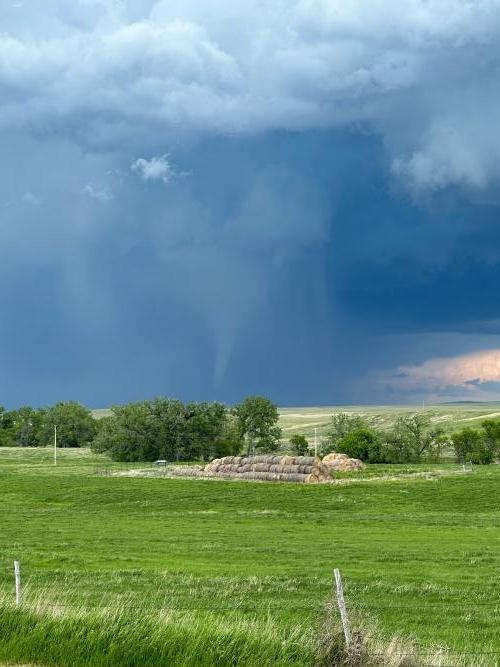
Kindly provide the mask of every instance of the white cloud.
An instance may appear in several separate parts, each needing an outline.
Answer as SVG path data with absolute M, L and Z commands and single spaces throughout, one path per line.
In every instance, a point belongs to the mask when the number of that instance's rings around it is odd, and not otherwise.
M 106 188 L 97 186 L 94 184 L 89 182 L 82 188 L 81 193 L 93 199 L 102 202 L 106 202 L 111 201 L 114 197 L 112 193 Z
M 153 157 L 149 160 L 142 158 L 135 160 L 131 166 L 131 170 L 139 174 L 143 181 L 160 181 L 166 184 L 176 175 L 168 160 L 168 155 L 163 155 L 161 156 Z
M 124 127 L 119 139 L 153 123 L 165 133 L 193 132 L 212 133 L 256 132 L 277 129 L 304 129 L 361 124 L 382 135 L 393 159 L 393 172 L 416 190 L 438 190 L 454 183 L 480 189 L 497 182 L 500 176 L 500 136 L 494 111 L 500 106 L 496 63 L 500 54 L 500 0 L 382 0 L 373 4 L 362 0 L 246 0 L 236 3 L 225 0 L 173 0 L 147 1 L 47 0 L 50 11 L 26 10 L 31 20 L 20 23 L 10 10 L 0 8 L 0 23 L 5 26 L 0 39 L 0 127 L 24 126 L 43 121 L 64 123 L 66 118 L 100 117 L 100 123 L 108 124 L 108 142 L 117 126 Z

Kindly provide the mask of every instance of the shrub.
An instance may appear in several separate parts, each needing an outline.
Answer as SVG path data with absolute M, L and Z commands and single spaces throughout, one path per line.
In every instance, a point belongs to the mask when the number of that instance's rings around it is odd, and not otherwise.
M 452 442 L 455 452 L 457 462 L 462 463 L 469 461 L 476 464 L 490 464 L 494 458 L 494 454 L 488 441 L 487 436 L 483 433 L 471 428 L 466 428 L 452 434 Z
M 483 430 L 483 438 L 485 447 L 491 454 L 491 461 L 497 457 L 500 452 L 500 422 L 490 419 L 482 421 L 481 426 Z
M 322 454 L 324 455 L 338 450 L 338 443 L 346 436 L 350 433 L 362 429 L 367 429 L 368 426 L 364 419 L 357 415 L 350 415 L 346 413 L 338 413 L 332 417 L 325 437 L 322 443 Z
M 378 435 L 373 430 L 366 428 L 361 428 L 350 432 L 337 442 L 336 451 L 344 453 L 350 457 L 360 459 L 365 462 L 374 463 L 381 463 L 386 462 L 380 439 Z
M 406 415 L 399 417 L 393 429 L 385 435 L 385 453 L 386 461 L 392 463 L 417 463 L 423 460 L 439 461 L 441 457 L 441 452 L 446 440 L 442 430 L 438 428 L 432 428 L 429 416 L 422 414 Z
M 309 450 L 308 440 L 304 435 L 300 434 L 293 434 L 290 439 L 290 445 L 292 450 L 295 455 L 300 456 L 306 456 Z

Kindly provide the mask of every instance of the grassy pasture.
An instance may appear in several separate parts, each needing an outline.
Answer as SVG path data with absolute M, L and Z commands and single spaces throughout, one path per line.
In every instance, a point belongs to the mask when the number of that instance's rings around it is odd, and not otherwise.
M 149 478 L 95 474 L 103 471 L 124 472 L 129 468 L 82 450 L 60 450 L 58 467 L 52 465 L 51 449 L 0 449 L 0 661 L 49 665 L 211 665 L 252 664 L 303 665 L 314 663 L 315 643 L 330 595 L 332 567 L 342 568 L 347 602 L 352 612 L 375 622 L 379 636 L 390 638 L 394 633 L 417 639 L 424 653 L 433 644 L 464 653 L 465 664 L 496 665 L 500 659 L 499 613 L 500 609 L 500 466 L 488 466 L 463 475 L 458 466 L 370 466 L 362 482 L 327 486 Z M 13 610 L 13 559 L 20 559 L 26 587 L 26 611 Z M 408 478 L 409 472 L 426 470 L 445 473 L 426 478 Z M 378 480 L 390 471 L 393 480 Z
M 448 433 L 467 427 L 479 428 L 482 419 L 500 419 L 500 403 L 489 403 L 459 403 L 424 406 L 420 405 L 410 406 L 406 405 L 402 406 L 393 405 L 383 406 L 346 406 L 299 408 L 280 408 L 280 423 L 285 439 L 296 433 L 302 433 L 312 440 L 314 436 L 314 429 L 317 428 L 318 438 L 325 434 L 331 417 L 336 413 L 343 412 L 362 416 L 372 427 L 381 430 L 387 430 L 391 428 L 399 416 L 423 412 L 429 416 L 432 423 L 440 426 Z

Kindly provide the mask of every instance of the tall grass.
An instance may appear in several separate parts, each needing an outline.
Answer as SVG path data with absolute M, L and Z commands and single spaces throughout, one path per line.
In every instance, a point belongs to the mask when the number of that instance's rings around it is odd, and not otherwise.
M 466 656 L 449 655 L 444 649 L 427 649 L 422 654 L 417 645 L 401 638 L 382 639 L 378 628 L 358 618 L 354 619 L 352 647 L 347 650 L 333 600 L 326 605 L 323 621 L 315 631 L 306 632 L 300 627 L 282 626 L 270 617 L 265 619 L 234 614 L 223 617 L 209 613 L 181 612 L 155 608 L 136 608 L 131 600 L 112 607 L 85 608 L 76 604 L 63 606 L 51 603 L 44 593 L 32 598 L 30 603 L 17 609 L 6 598 L 0 598 L 0 660 L 13 664 L 66 667 L 160 667 L 164 666 L 203 667 L 265 666 L 358 667 L 457 667 L 469 665 L 488 665 L 487 661 L 478 656 L 472 661 Z
M 189 612 L 135 610 L 124 606 L 89 610 L 74 608 L 70 610 L 38 604 L 18 609 L 4 605 L 0 606 L 0 660 L 65 667 L 156 667 L 171 665 L 231 666 L 236 665 L 314 665 L 314 642 L 297 629 L 293 632 L 269 621 L 233 615 L 227 620 L 219 616 Z

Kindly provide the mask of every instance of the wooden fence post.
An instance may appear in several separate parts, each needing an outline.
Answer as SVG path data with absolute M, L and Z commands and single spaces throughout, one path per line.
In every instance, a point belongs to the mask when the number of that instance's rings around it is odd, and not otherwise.
M 16 607 L 20 607 L 22 602 L 21 576 L 20 571 L 20 565 L 18 561 L 14 561 L 15 582 L 16 600 Z
M 343 591 L 343 587 L 341 575 L 339 569 L 335 568 L 334 570 L 334 574 L 336 586 L 336 593 L 338 605 L 341 617 L 346 644 L 348 651 L 351 645 L 351 636 L 348 618 L 347 611 L 345 603 Z

